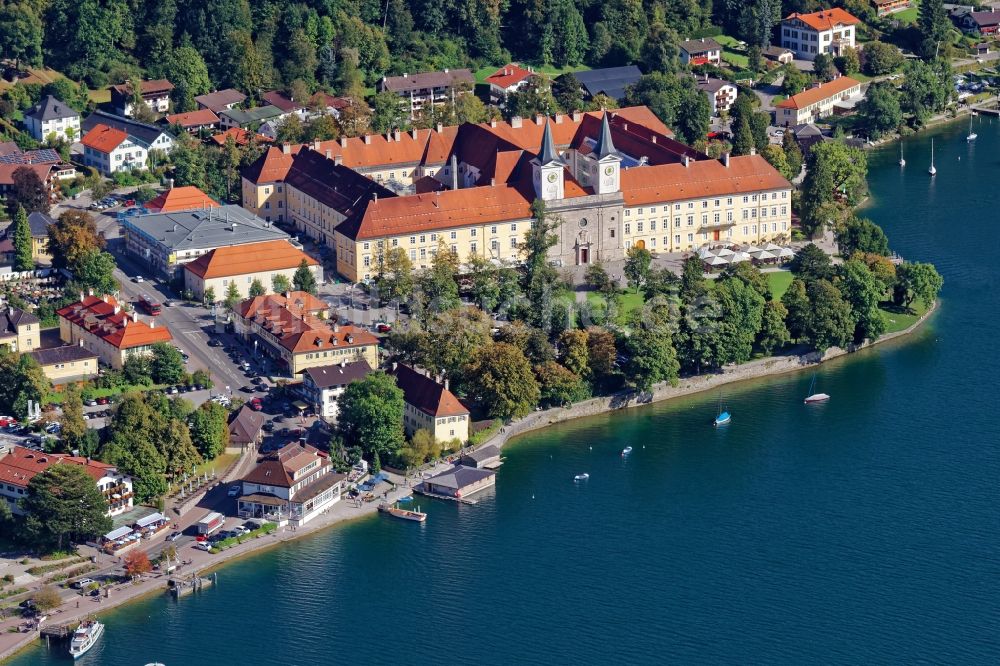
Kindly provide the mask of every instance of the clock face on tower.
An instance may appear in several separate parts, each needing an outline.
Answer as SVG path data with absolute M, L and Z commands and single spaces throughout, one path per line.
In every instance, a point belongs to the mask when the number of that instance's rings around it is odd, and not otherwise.
M 613 175 L 614 171 L 614 167 L 610 165 L 605 168 L 604 172 L 606 176 L 610 176 Z
M 548 182 L 553 183 L 555 183 L 558 177 L 556 173 L 554 172 L 553 172 L 548 174 L 547 178 Z

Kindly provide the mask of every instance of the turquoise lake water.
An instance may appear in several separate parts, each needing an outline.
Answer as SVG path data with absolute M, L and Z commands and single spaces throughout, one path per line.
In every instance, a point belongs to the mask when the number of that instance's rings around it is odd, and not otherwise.
M 422 526 L 373 516 L 220 568 L 218 589 L 177 603 L 158 597 L 108 613 L 105 637 L 80 664 L 276 664 L 789 663 L 996 663 L 1000 657 L 1000 598 L 995 591 L 1000 567 L 1000 439 L 995 426 L 998 319 L 1000 121 L 983 120 L 976 145 L 968 146 L 964 122 L 935 132 L 938 176 L 928 178 L 929 135 L 906 142 L 907 168 L 900 171 L 896 145 L 870 155 L 873 200 L 864 213 L 882 224 L 900 255 L 936 262 L 946 281 L 941 310 L 916 336 L 822 366 L 816 388 L 834 397 L 827 405 L 804 407 L 811 372 L 768 378 L 725 389 L 734 423 L 724 429 L 711 428 L 716 393 L 566 424 L 525 437 L 509 448 L 496 487 L 474 507 L 418 500 L 430 519 Z M 66 657 L 39 648 L 23 653 L 15 665 L 66 663 Z M 590 472 L 588 483 L 572 482 L 579 472 Z M 618 454 L 628 444 L 635 450 L 625 461 Z

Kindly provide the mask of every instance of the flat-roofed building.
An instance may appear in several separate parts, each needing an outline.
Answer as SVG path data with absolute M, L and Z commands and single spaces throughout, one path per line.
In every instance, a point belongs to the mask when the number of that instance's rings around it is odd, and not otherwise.
M 306 263 L 318 283 L 323 281 L 322 266 L 317 261 L 286 240 L 279 240 L 216 248 L 183 266 L 185 288 L 191 291 L 197 300 L 202 300 L 206 291 L 213 290 L 218 301 L 224 299 L 229 290 L 231 284 L 236 286 L 241 298 L 246 298 L 254 281 L 258 280 L 267 291 L 271 291 L 274 278 L 279 275 L 286 277 L 290 284 L 302 261 Z
M 289 240 L 288 234 L 239 206 L 225 206 L 132 216 L 120 222 L 127 252 L 144 261 L 157 274 L 172 279 L 182 279 L 182 266 L 217 248 L 244 245 L 275 240 Z

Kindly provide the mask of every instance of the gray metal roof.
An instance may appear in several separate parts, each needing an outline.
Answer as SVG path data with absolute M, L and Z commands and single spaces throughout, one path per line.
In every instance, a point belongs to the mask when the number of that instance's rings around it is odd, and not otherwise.
M 354 381 L 361 380 L 373 370 L 365 360 L 354 362 L 309 368 L 305 372 L 317 388 L 324 389 L 336 386 L 345 386 Z
M 193 99 L 203 106 L 217 112 L 227 109 L 228 105 L 241 103 L 246 99 L 245 95 L 237 90 L 230 88 L 197 96 Z
M 452 469 L 437 475 L 427 480 L 427 483 L 457 490 L 465 487 L 484 479 L 496 475 L 493 471 L 465 466 L 457 466 Z
M 218 115 L 229 117 L 235 124 L 244 125 L 280 117 L 284 112 L 276 106 L 271 105 L 267 105 L 247 110 L 231 109 L 224 110 Z
M 45 121 L 63 118 L 69 118 L 79 116 L 78 112 L 63 102 L 51 95 L 47 95 L 35 106 L 25 113 L 25 117 L 29 117 L 34 118 L 40 121 Z
M 28 223 L 33 237 L 47 237 L 49 226 L 55 223 L 54 219 L 44 213 L 35 211 L 28 215 Z
M 141 140 L 146 143 L 151 145 L 163 134 L 175 140 L 173 135 L 159 127 L 111 114 L 98 110 L 93 113 L 82 122 L 81 129 L 84 135 L 99 123 L 122 131 Z
M 463 458 L 468 458 L 475 461 L 480 462 L 492 459 L 500 456 L 501 452 L 497 446 L 493 445 L 488 445 L 468 453 L 464 454 Z
M 622 99 L 625 95 L 625 87 L 639 81 L 642 75 L 641 71 L 634 65 L 598 69 L 586 71 L 574 72 L 574 75 L 588 94 L 592 97 L 598 94 L 602 93 L 614 99 Z
M 172 250 L 199 249 L 213 248 L 275 240 L 286 240 L 290 237 L 283 231 L 239 206 L 227 205 L 214 209 L 181 211 L 134 216 L 123 222 L 123 226 L 130 227 Z

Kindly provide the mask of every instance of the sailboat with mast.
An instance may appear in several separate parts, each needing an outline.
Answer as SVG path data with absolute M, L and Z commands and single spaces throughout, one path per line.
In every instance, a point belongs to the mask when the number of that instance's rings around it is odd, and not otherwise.
M 905 167 L 906 164 L 906 160 L 904 159 L 903 152 L 903 145 L 901 140 L 899 146 L 900 150 L 899 165 L 901 167 Z
M 804 401 L 805 404 L 813 404 L 825 402 L 830 400 L 831 396 L 825 393 L 814 393 L 817 375 L 814 373 L 807 396 Z
M 973 119 L 974 113 L 970 113 L 970 122 L 969 133 L 967 136 L 967 142 L 971 142 L 977 139 L 978 134 L 973 131 Z
M 713 425 L 717 427 L 729 424 L 731 420 L 731 415 L 727 409 L 723 409 L 722 404 L 722 395 L 720 394 L 716 417 L 714 420 Z
M 936 175 L 937 171 L 934 162 L 934 140 L 932 137 L 931 144 L 931 159 L 930 166 L 927 172 L 932 176 Z

